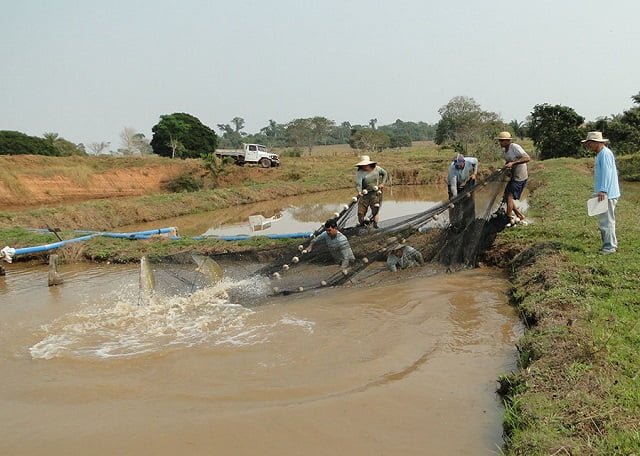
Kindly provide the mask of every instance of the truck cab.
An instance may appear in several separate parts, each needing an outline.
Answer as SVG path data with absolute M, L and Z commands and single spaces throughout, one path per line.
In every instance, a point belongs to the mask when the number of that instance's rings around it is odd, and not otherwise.
M 243 144 L 244 154 L 244 161 L 250 163 L 258 163 L 262 168 L 267 168 L 280 165 L 280 163 L 278 155 L 270 153 L 264 145 L 256 144 Z

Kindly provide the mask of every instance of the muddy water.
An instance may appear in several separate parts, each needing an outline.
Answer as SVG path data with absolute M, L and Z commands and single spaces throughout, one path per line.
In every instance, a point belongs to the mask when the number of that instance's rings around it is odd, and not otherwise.
M 278 199 L 251 204 L 247 204 L 204 213 L 121 227 L 119 231 L 134 231 L 158 228 L 160 226 L 173 226 L 178 227 L 180 234 L 185 236 L 202 235 L 232 235 L 252 233 L 248 220 L 249 216 L 259 214 L 266 218 L 275 218 L 270 226 L 256 234 L 275 234 L 299 232 L 313 232 L 322 223 L 341 210 L 343 205 L 350 203 L 355 191 L 351 189 L 344 189 Z M 447 197 L 446 188 L 431 186 L 394 186 L 385 190 L 383 209 L 381 213 L 381 220 L 421 212 Z
M 494 393 L 496 376 L 513 367 L 517 319 L 505 299 L 505 280 L 495 271 L 480 269 L 445 276 L 416 270 L 394 275 L 384 272 L 376 276 L 376 285 L 363 285 L 265 300 L 261 305 L 246 306 L 228 301 L 233 287 L 243 287 L 259 295 L 266 287 L 261 281 L 225 282 L 188 298 L 167 298 L 148 306 L 139 306 L 137 270 L 135 266 L 63 267 L 65 283 L 57 288 L 47 288 L 44 268 L 12 265 L 0 283 L 0 454 L 42 455 L 183 454 L 286 455 L 367 454 L 494 454 L 501 441 L 500 406 Z

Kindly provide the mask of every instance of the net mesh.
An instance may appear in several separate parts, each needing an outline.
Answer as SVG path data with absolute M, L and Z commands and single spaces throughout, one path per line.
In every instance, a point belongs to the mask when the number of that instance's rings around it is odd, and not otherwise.
M 356 197 L 335 216 L 339 230 L 347 237 L 355 258 L 346 269 L 335 263 L 325 243 L 316 242 L 311 252 L 306 252 L 310 242 L 324 231 L 324 225 L 318 228 L 311 237 L 299 245 L 275 248 L 270 252 L 269 259 L 261 261 L 254 267 L 238 267 L 237 254 L 233 254 L 235 261 L 226 261 L 226 255 L 215 255 L 215 261 L 224 265 L 225 275 L 231 275 L 240 280 L 249 277 L 259 277 L 262 282 L 268 282 L 272 294 L 290 294 L 330 286 L 341 285 L 359 275 L 366 275 L 366 271 L 372 265 L 386 260 L 391 247 L 399 243 L 411 246 L 419 251 L 426 262 L 438 263 L 451 270 L 475 266 L 479 254 L 491 244 L 496 234 L 506 223 L 501 206 L 505 183 L 503 170 L 497 170 L 490 174 L 485 180 L 467 188 L 448 201 L 443 201 L 414 214 L 380 221 L 375 228 L 373 222 L 360 226 L 357 218 L 358 198 Z M 200 256 L 186 254 L 147 258 L 148 262 L 155 278 L 154 282 L 177 289 L 191 291 L 202 287 L 212 276 L 210 264 L 203 275 Z

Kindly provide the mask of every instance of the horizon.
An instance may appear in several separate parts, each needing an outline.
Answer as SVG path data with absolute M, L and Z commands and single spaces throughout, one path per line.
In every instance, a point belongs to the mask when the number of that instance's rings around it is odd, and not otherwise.
M 533 3 L 490 0 L 482 4 L 461 0 L 446 3 L 409 0 L 376 6 L 362 0 L 307 5 L 288 0 L 246 3 L 188 1 L 184 3 L 142 0 L 131 4 L 120 0 L 106 4 L 46 0 L 3 4 L 7 23 L 0 33 L 0 54 L 3 62 L 0 128 L 38 136 L 51 131 L 75 143 L 110 141 L 113 151 L 119 147 L 119 133 L 129 126 L 151 139 L 151 129 L 162 115 L 186 111 L 219 133 L 217 125 L 242 116 L 246 133 L 256 133 L 272 119 L 281 124 L 302 117 L 322 116 L 335 121 L 366 125 L 374 117 L 380 126 L 399 120 L 436 124 L 440 117 L 437 110 L 457 95 L 473 97 L 485 111 L 497 112 L 505 122 L 525 120 L 535 105 L 544 103 L 566 105 L 588 120 L 620 113 L 634 105 L 630 97 L 640 92 L 640 63 L 635 59 L 637 38 L 634 21 L 640 14 L 640 4 L 629 0 L 618 0 L 605 9 L 595 0 L 581 2 L 580 8 L 548 1 Z

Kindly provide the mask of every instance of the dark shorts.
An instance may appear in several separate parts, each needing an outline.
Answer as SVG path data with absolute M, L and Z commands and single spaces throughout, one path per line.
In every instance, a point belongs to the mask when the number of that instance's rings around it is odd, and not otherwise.
M 505 191 L 505 195 L 512 194 L 514 200 L 519 200 L 523 191 L 526 186 L 527 180 L 521 181 L 517 181 L 511 180 L 507 185 Z

